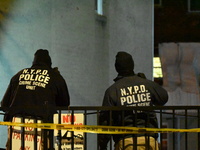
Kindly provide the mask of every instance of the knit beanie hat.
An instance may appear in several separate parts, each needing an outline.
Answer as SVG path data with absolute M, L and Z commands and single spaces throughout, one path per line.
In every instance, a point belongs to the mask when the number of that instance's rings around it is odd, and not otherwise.
M 132 75 L 135 73 L 133 72 L 134 66 L 134 62 L 131 55 L 126 52 L 118 52 L 116 56 L 115 64 L 115 68 L 119 75 L 122 76 L 127 76 Z
M 48 50 L 44 49 L 39 49 L 39 51 L 38 49 L 34 55 L 33 65 L 38 64 L 44 64 L 50 67 L 51 69 L 52 61 L 51 63 L 51 58 L 50 58 Z

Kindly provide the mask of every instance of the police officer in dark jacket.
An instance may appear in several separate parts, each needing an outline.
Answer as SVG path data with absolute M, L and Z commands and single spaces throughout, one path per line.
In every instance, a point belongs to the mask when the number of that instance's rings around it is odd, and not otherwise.
M 48 50 L 40 49 L 36 51 L 32 65 L 30 68 L 26 68 L 20 71 L 15 75 L 12 78 L 5 94 L 1 102 L 1 106 L 4 108 L 5 114 L 4 121 L 12 121 L 13 116 L 29 117 L 38 118 L 45 122 L 53 122 L 53 116 L 56 112 L 56 106 L 64 106 L 68 107 L 70 104 L 70 99 L 68 90 L 67 85 L 64 79 L 59 72 L 57 68 L 52 68 L 52 63 L 49 54 Z
M 115 83 L 108 88 L 105 93 L 102 106 L 117 106 L 136 107 L 143 106 L 164 105 L 168 100 L 168 92 L 156 83 L 150 80 L 146 79 L 145 75 L 141 73 L 136 75 L 133 70 L 134 70 L 134 62 L 131 55 L 125 52 L 118 52 L 116 56 L 115 68 L 118 73 L 118 77 L 114 79 Z M 114 111 L 112 116 L 112 120 L 113 121 L 109 120 L 109 112 L 103 110 L 100 114 L 100 125 L 111 125 L 108 123 L 112 122 L 112 127 L 113 126 L 145 127 L 156 128 L 158 127 L 157 119 L 155 112 L 149 111 L 134 111 L 134 107 L 132 111 L 126 111 L 123 113 L 120 111 Z M 148 138 L 148 147 L 152 150 L 158 150 L 158 144 L 156 140 L 158 134 L 129 134 L 125 135 L 119 134 L 113 134 L 112 136 L 115 143 L 115 150 L 122 150 L 124 146 L 126 149 L 124 150 L 133 150 L 134 138 L 137 138 L 137 150 L 141 148 L 145 148 L 147 140 Z M 98 142 L 101 150 L 107 150 L 107 144 L 110 139 L 110 135 L 98 134 Z

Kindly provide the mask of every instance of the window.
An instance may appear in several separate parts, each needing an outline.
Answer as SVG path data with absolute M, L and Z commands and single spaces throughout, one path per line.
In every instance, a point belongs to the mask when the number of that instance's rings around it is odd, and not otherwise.
M 163 78 L 161 65 L 160 58 L 158 57 L 154 57 L 153 62 L 153 75 L 154 81 L 160 85 L 163 85 Z
M 188 0 L 188 11 L 191 12 L 200 12 L 200 0 Z
M 153 62 L 153 69 L 154 67 L 153 72 L 153 77 L 156 78 L 162 78 L 163 77 L 162 72 L 160 58 L 158 57 L 154 57 Z
M 107 20 L 107 19 L 103 11 L 103 6 L 105 5 L 105 1 L 101 0 L 95 0 L 95 10 L 97 15 L 96 16 L 96 20 L 99 21 L 102 25 L 106 25 L 105 24 Z
M 103 15 L 103 0 L 95 0 L 96 10 L 97 14 L 99 15 Z

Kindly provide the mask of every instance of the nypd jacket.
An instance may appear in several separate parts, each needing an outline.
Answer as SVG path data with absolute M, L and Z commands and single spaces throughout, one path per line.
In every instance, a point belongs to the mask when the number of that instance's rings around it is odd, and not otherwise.
M 123 114 L 121 111 L 114 111 L 112 116 L 112 120 L 109 120 L 109 116 L 108 112 L 104 111 L 101 112 L 100 117 L 100 125 L 110 125 L 109 122 L 112 122 L 112 126 L 117 126 L 150 127 L 157 128 L 158 126 L 156 115 L 154 112 L 150 111 L 134 111 L 134 108 L 137 107 L 143 106 L 164 105 L 168 100 L 168 94 L 166 90 L 156 83 L 150 80 L 145 79 L 140 77 L 136 75 L 132 75 L 132 76 L 121 77 L 117 77 L 116 82 L 106 90 L 103 101 L 103 106 L 118 106 L 133 107 L 133 110 L 129 111 L 125 111 Z M 109 141 L 110 137 L 107 135 L 99 135 L 99 142 L 101 149 L 101 150 L 106 149 L 107 142 Z M 114 134 L 112 139 L 116 142 L 124 138 L 132 136 L 142 136 L 145 134 L 127 135 L 118 135 Z M 157 137 L 156 133 L 149 136 L 152 136 L 156 138 Z
M 12 78 L 5 94 L 2 100 L 1 105 L 4 109 L 6 113 L 4 120 L 6 121 L 11 120 L 13 116 L 21 115 L 30 116 L 34 116 L 44 118 L 56 113 L 56 106 L 69 106 L 70 100 L 67 86 L 65 81 L 58 71 L 44 64 L 35 63 L 31 68 L 26 68 L 20 71 L 15 75 Z

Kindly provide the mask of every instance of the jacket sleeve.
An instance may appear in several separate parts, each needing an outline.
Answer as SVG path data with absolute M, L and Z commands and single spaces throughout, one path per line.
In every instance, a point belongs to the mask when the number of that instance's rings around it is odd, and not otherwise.
M 4 117 L 4 119 L 2 120 L 7 121 L 11 121 L 12 119 L 12 117 L 8 114 L 9 110 L 9 108 L 12 102 L 12 98 L 14 95 L 14 90 L 15 88 L 12 82 L 12 78 L 9 84 L 5 93 L 1 102 L 2 111 L 5 112 Z
M 107 145 L 111 138 L 111 135 L 107 134 L 98 134 L 98 145 L 100 150 L 107 150 Z M 101 113 L 100 111 L 99 120 L 99 125 L 107 126 L 109 123 L 109 118 L 108 120 L 109 112 L 107 111 L 102 111 Z
M 163 105 L 167 103 L 168 99 L 168 94 L 166 90 L 158 84 L 152 81 L 150 81 L 151 87 L 152 88 L 150 88 L 153 95 L 153 97 L 152 101 L 154 105 Z
M 116 99 L 117 101 L 116 93 L 115 92 L 111 92 L 110 89 L 111 88 L 108 88 L 105 93 L 104 96 L 104 97 L 103 101 L 102 106 L 116 106 L 116 102 L 117 104 Z
M 4 112 L 5 110 L 5 109 L 9 107 L 11 103 L 11 98 L 12 90 L 12 86 L 11 82 L 8 86 L 8 87 L 1 102 L 1 106 L 3 110 Z
M 56 105 L 59 106 L 69 106 L 70 104 L 70 98 L 68 88 L 66 83 L 64 79 L 60 74 L 59 77 L 58 76 L 56 85 L 57 89 L 56 100 Z
M 11 79 L 6 91 L 1 102 L 1 106 L 3 110 L 4 112 L 5 110 L 5 109 L 9 108 L 11 104 L 12 101 L 13 91 L 12 79 Z
M 107 150 L 107 145 L 111 138 L 111 135 L 107 134 L 98 134 L 98 143 L 100 150 Z M 108 115 L 109 117 L 109 111 L 101 111 L 99 117 L 99 125 L 108 126 L 110 121 Z M 114 106 L 113 101 L 109 93 L 109 89 L 107 89 L 105 93 L 102 106 Z

